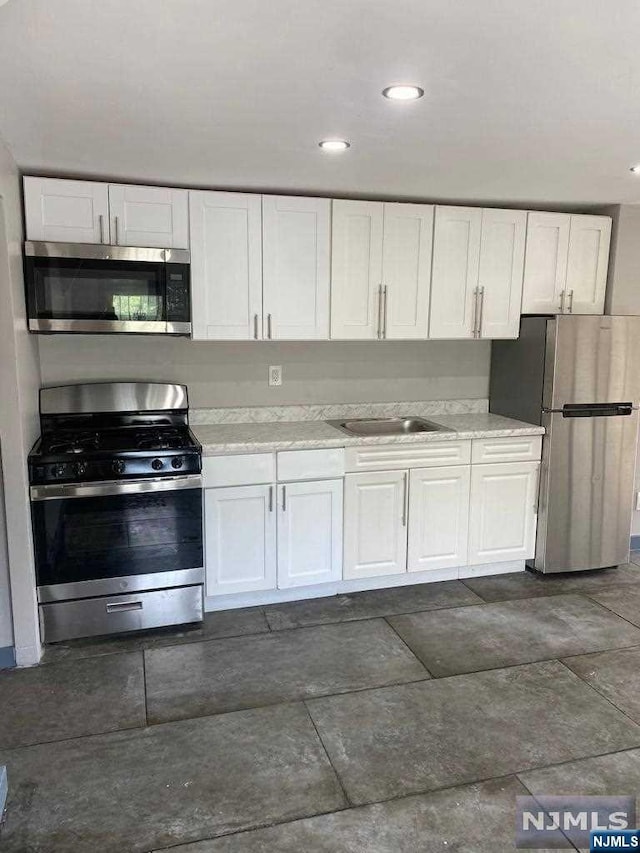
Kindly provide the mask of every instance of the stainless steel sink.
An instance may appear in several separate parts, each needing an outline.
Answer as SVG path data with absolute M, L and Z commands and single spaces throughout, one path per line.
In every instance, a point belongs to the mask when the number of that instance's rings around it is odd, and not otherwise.
M 396 418 L 377 418 L 342 420 L 330 420 L 326 422 L 350 435 L 361 436 L 382 436 L 405 435 L 427 432 L 444 431 L 450 431 L 449 429 L 425 419 L 417 417 L 400 417 Z

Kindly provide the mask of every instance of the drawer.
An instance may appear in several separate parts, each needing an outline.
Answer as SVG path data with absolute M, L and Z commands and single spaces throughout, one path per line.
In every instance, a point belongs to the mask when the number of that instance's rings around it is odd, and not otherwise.
M 245 454 L 222 456 L 203 457 L 202 463 L 204 484 L 204 488 L 244 485 L 250 485 L 275 482 L 276 474 L 275 454 L 270 453 L 262 454 Z
M 334 448 L 332 449 L 323 449 L 277 452 L 277 475 L 278 481 L 302 480 L 311 480 L 327 478 L 343 477 L 345 472 L 344 448 Z
M 346 447 L 345 452 L 345 469 L 349 472 L 384 470 L 399 470 L 407 468 L 419 468 L 455 465 L 466 465 L 470 463 L 471 455 L 471 440 L 456 441 L 413 443 L 356 447 Z
M 537 461 L 541 457 L 542 435 L 527 435 L 498 438 L 475 439 L 472 443 L 472 464 L 526 461 Z
M 62 640 L 155 628 L 201 621 L 203 617 L 203 587 L 199 584 L 190 586 L 150 591 L 141 593 L 131 593 L 78 600 L 40 604 L 40 622 L 44 643 L 55 642 Z

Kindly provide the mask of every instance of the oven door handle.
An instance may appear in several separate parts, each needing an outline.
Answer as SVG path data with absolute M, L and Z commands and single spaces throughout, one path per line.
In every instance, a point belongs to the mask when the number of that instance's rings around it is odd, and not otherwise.
M 202 478 L 199 474 L 185 476 L 143 479 L 139 480 L 105 481 L 93 483 L 81 483 L 55 484 L 40 486 L 31 486 L 30 491 L 31 501 L 108 496 L 113 495 L 122 495 L 187 489 L 202 488 Z

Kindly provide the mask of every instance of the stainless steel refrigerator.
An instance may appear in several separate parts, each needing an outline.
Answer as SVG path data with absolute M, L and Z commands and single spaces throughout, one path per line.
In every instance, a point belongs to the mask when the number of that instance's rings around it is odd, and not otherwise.
M 529 565 L 544 573 L 597 569 L 628 562 L 629 553 L 640 396 L 640 317 L 565 315 L 550 317 L 522 317 L 519 340 L 493 342 L 490 387 L 490 411 L 545 426 L 540 480 L 536 555 Z

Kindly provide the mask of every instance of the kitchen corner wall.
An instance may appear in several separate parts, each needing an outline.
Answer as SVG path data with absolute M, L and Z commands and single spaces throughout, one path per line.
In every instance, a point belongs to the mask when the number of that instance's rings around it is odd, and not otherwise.
M 191 407 L 249 406 L 316 403 L 375 402 L 488 397 L 490 343 L 486 341 L 366 342 L 195 342 L 185 339 L 138 336 L 59 336 L 40 336 L 40 366 L 44 385 L 72 382 L 110 380 L 143 380 L 177 382 L 188 384 Z M 283 386 L 275 388 L 267 386 L 268 365 L 283 365 Z

